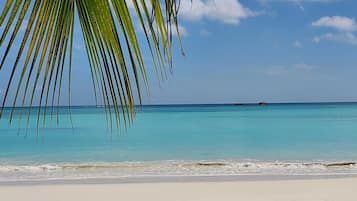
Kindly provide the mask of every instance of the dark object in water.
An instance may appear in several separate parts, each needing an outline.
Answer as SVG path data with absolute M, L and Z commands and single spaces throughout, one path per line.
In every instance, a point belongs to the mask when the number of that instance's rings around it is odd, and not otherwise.
M 258 105 L 267 105 L 267 103 L 265 102 L 259 102 Z
M 332 167 L 347 166 L 356 165 L 356 162 L 342 162 L 338 163 L 331 163 L 324 165 L 327 167 Z
M 197 165 L 202 166 L 225 166 L 226 164 L 225 163 L 215 162 L 209 163 L 208 161 L 207 163 L 203 162 L 199 162 L 198 164 L 197 162 Z
M 236 103 L 233 105 L 239 106 L 243 106 L 245 104 L 240 103 Z

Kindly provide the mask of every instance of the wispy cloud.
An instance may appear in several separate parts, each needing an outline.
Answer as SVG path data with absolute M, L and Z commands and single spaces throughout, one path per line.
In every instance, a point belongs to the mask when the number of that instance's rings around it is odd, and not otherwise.
M 199 21 L 207 19 L 208 20 L 213 20 L 228 24 L 239 24 L 242 19 L 254 16 L 261 14 L 260 12 L 255 12 L 244 6 L 243 6 L 241 2 L 237 0 L 181 0 L 180 5 L 179 16 L 180 14 L 182 20 L 195 21 Z M 129 6 L 132 10 L 134 8 L 132 0 L 126 0 Z M 146 0 L 148 8 L 151 9 L 151 5 L 149 1 Z
M 194 1 L 188 0 L 181 0 L 180 14 L 181 18 L 185 20 L 195 21 L 199 21 L 205 19 L 218 21 L 227 24 L 239 24 L 241 20 L 250 17 L 255 16 L 259 13 L 257 13 L 242 5 L 239 1 L 235 0 L 192 0 Z
M 324 16 L 326 17 L 322 17 L 316 21 L 312 22 L 312 26 L 317 27 L 327 27 L 336 29 L 340 31 L 348 31 L 346 32 L 354 31 L 357 29 L 357 25 L 356 24 L 355 19 L 342 16 L 334 16 L 330 17 L 328 16 Z
M 306 3 L 332 3 L 337 2 L 342 0 L 259 0 L 262 4 L 275 3 L 292 3 L 299 7 L 300 9 L 300 10 L 304 11 L 305 10 L 304 5 Z
M 341 1 L 339 0 L 260 0 L 261 3 L 280 2 L 291 3 L 331 3 Z
M 206 29 L 201 29 L 199 33 L 201 36 L 210 36 L 212 33 Z
M 357 40 L 356 36 L 352 33 L 327 33 L 319 36 L 315 36 L 313 39 L 314 44 L 315 43 L 319 43 L 323 40 L 327 40 L 340 42 L 353 45 L 357 45 Z
M 179 23 L 177 28 L 175 28 L 177 27 L 173 24 L 172 23 L 170 29 L 173 36 L 177 36 L 178 34 L 177 29 L 178 27 L 179 32 L 181 37 L 185 37 L 189 35 L 189 33 L 185 27 Z M 136 24 L 136 29 L 142 33 L 144 33 L 144 31 L 142 25 L 138 24 Z M 154 23 L 153 26 L 154 28 L 156 25 L 156 23 Z M 148 31 L 148 34 L 152 34 L 150 33 L 152 32 Z M 155 30 L 156 33 L 158 33 L 158 30 Z M 148 29 L 148 27 L 146 27 L 147 31 Z
M 304 63 L 299 63 L 295 64 L 286 66 L 271 66 L 266 68 L 261 71 L 262 73 L 268 76 L 281 76 L 293 74 L 305 74 L 310 72 L 317 68 L 316 66 L 311 65 Z
M 179 32 L 182 37 L 188 36 L 189 34 L 187 30 L 184 26 L 180 25 L 179 24 L 177 28 L 173 25 L 171 25 L 172 35 L 176 36 L 178 35 L 177 30 L 178 27 Z
M 246 7 L 240 2 L 237 0 L 181 0 L 179 13 L 180 19 L 180 23 L 178 27 L 180 34 L 184 37 L 189 35 L 189 32 L 184 25 L 184 21 L 196 22 L 200 22 L 206 20 L 215 21 L 231 25 L 236 25 L 240 23 L 242 19 L 256 16 L 262 14 L 262 12 L 256 12 Z M 211 35 L 211 32 L 205 29 L 203 29 L 198 33 L 202 36 L 207 36 Z M 135 17 L 134 6 L 132 0 L 125 0 L 128 4 Z M 172 34 L 177 37 L 177 31 L 175 27 L 172 27 Z M 152 7 L 149 0 L 145 0 L 149 9 Z M 142 26 L 137 24 L 137 28 L 143 32 Z
M 311 71 L 315 69 L 316 67 L 316 66 L 304 63 L 299 63 L 294 65 L 293 64 L 293 68 L 298 69 L 296 70 L 307 71 Z
M 357 45 L 357 39 L 354 33 L 357 29 L 357 25 L 355 21 L 355 19 L 347 17 L 341 16 L 336 16 L 328 17 L 330 16 L 325 16 L 313 22 L 312 21 L 312 26 L 317 27 L 324 27 L 333 29 L 337 31 L 333 33 L 329 32 L 318 36 L 315 36 L 312 41 L 315 43 L 319 43 L 323 40 L 327 40 L 340 42 L 353 45 Z
M 292 47 L 298 48 L 302 48 L 303 46 L 301 42 L 299 41 L 294 41 L 292 45 L 294 46 Z

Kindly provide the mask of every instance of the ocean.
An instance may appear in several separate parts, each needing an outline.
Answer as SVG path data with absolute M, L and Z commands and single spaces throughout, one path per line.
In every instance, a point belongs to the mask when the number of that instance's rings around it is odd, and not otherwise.
M 15 115 L 11 127 L 8 122 L 10 109 L 6 107 L 4 115 L 0 122 L 0 182 L 69 179 L 174 176 L 259 175 L 326 175 L 357 174 L 357 108 L 357 103 L 307 103 L 299 104 L 237 105 L 175 105 L 145 106 L 138 108 L 135 120 L 130 127 L 110 130 L 104 108 L 94 107 L 71 107 L 71 117 L 66 106 L 59 109 L 59 125 L 54 115 L 52 122 L 49 117 L 45 128 L 36 128 L 37 112 L 32 112 L 29 127 L 23 122 L 19 127 L 19 116 Z

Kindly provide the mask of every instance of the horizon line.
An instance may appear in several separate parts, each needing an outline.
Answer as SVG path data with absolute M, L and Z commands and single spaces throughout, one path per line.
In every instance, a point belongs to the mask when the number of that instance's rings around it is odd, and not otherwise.
M 262 105 L 293 104 L 348 104 L 357 103 L 357 101 L 323 101 L 319 102 L 317 101 L 297 102 L 273 102 L 262 101 L 258 102 L 245 102 L 225 103 L 177 103 L 157 104 L 150 104 L 134 105 L 135 107 L 156 106 L 181 106 L 210 105 L 233 105 L 237 106 L 252 105 Z M 14 106 L 16 107 L 8 106 L 3 107 L 6 108 L 27 108 L 31 107 L 36 108 L 41 107 L 45 108 L 54 107 L 106 107 L 106 105 L 98 105 L 92 104 L 94 105 L 71 105 L 41 106 Z M 112 107 L 115 105 L 109 105 Z

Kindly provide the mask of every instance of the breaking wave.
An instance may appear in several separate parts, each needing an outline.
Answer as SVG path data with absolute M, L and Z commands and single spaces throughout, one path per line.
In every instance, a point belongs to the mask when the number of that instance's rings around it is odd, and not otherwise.
M 68 163 L 50 164 L 28 165 L 0 165 L 0 182 L 13 181 L 20 181 L 70 179 L 96 179 L 109 178 L 113 179 L 118 178 L 143 177 L 183 176 L 213 176 L 246 175 L 339 175 L 343 174 L 350 175 L 357 175 L 357 163 L 355 162 L 283 162 L 277 161 L 273 162 L 255 161 L 235 161 L 224 160 L 220 161 L 162 161 L 140 162 L 124 162 L 110 163 L 106 162 L 84 163 Z

